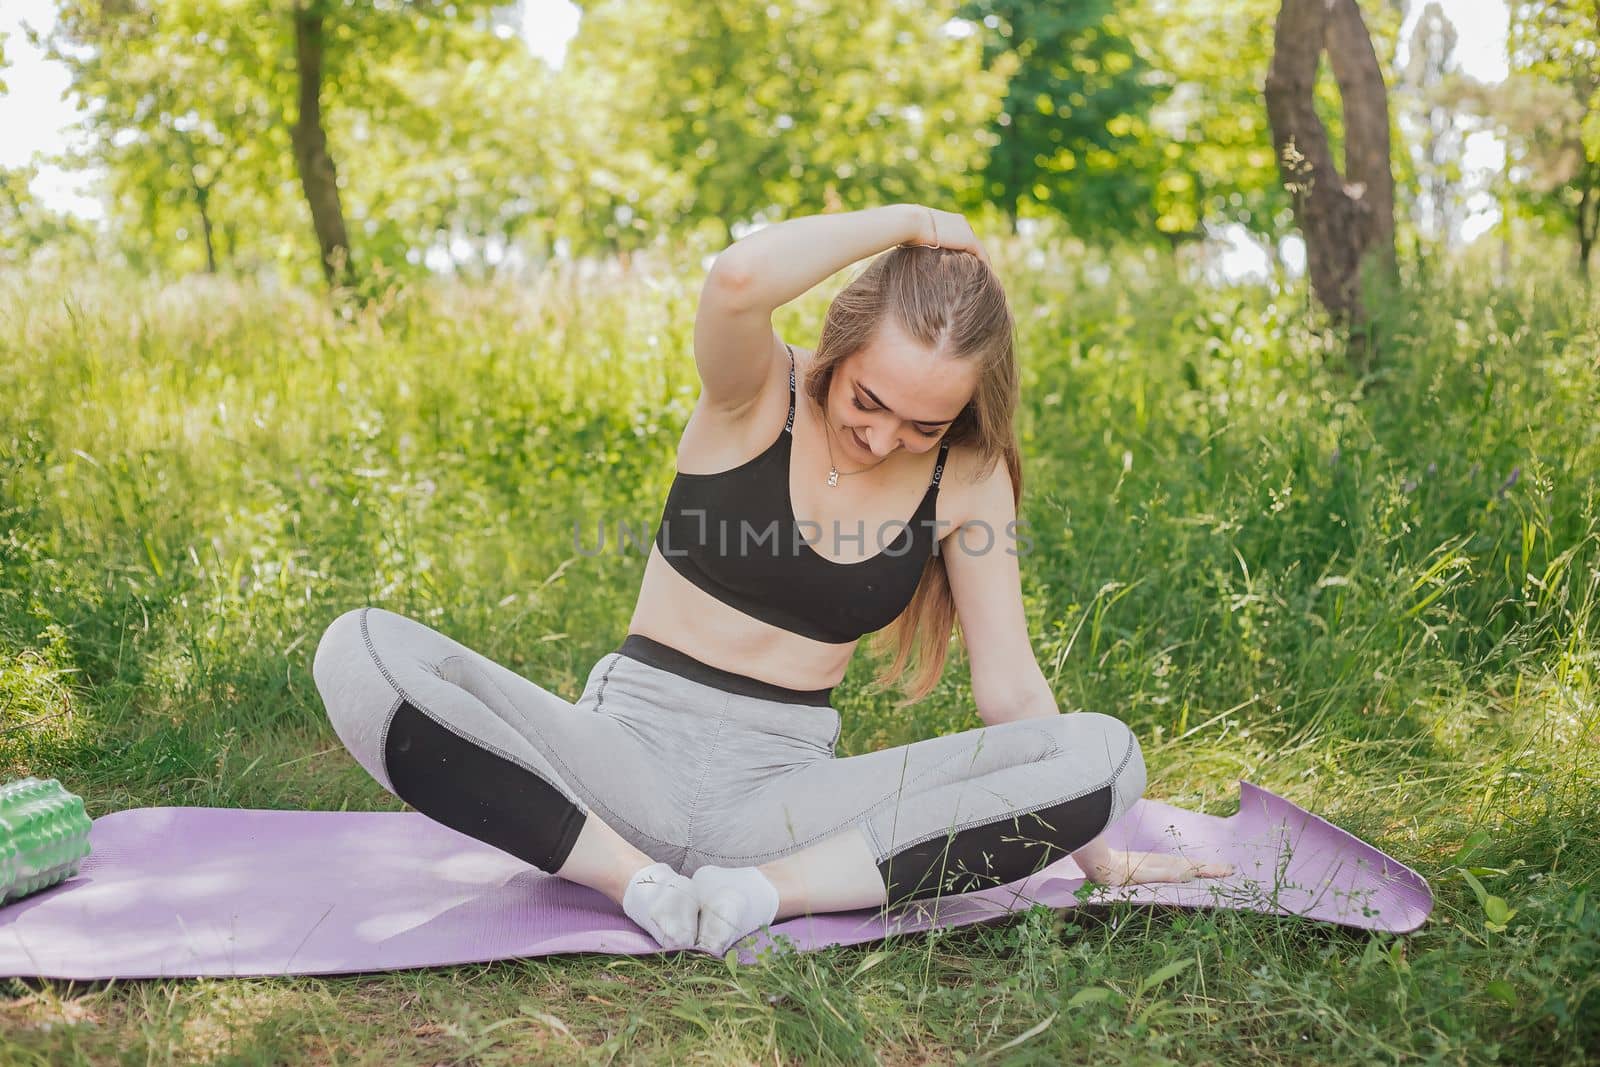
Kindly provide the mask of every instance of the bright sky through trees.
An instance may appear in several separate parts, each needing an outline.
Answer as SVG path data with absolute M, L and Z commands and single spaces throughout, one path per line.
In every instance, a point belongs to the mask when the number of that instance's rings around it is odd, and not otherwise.
M 38 155 L 49 156 L 75 143 L 73 126 L 79 114 L 64 96 L 69 75 L 63 65 L 48 60 L 23 35 L 24 24 L 46 35 L 55 23 L 55 0 L 6 0 L 0 7 L 0 31 L 10 63 L 0 75 L 10 91 L 0 96 L 0 166 L 19 167 Z M 523 0 L 523 35 L 532 51 L 557 67 L 578 27 L 579 9 L 566 0 Z M 41 163 L 41 172 L 30 189 L 50 207 L 92 219 L 103 215 L 100 205 L 84 191 L 92 177 Z
M 60 64 L 48 61 L 22 35 L 24 23 L 44 33 L 55 23 L 54 0 L 6 0 L 0 10 L 0 29 L 11 64 L 3 71 L 10 93 L 0 97 L 0 166 L 16 167 L 38 158 L 41 170 L 31 189 L 48 206 L 90 218 L 101 218 L 102 207 L 86 192 L 92 177 L 44 163 L 43 158 L 73 144 L 76 113 L 64 96 L 68 74 Z M 1502 0 L 1440 0 L 1459 35 L 1456 58 L 1462 70 L 1481 81 L 1498 81 L 1506 75 L 1507 10 Z M 555 66 L 562 64 L 568 43 L 577 31 L 580 11 L 567 0 L 523 0 L 523 36 L 531 50 Z M 1497 170 L 1502 163 L 1502 147 L 1492 133 L 1474 133 L 1466 142 L 1462 171 L 1480 189 L 1467 202 L 1468 213 L 1460 225 L 1460 238 L 1470 241 L 1499 220 L 1492 198 L 1481 190 L 1484 172 Z M 1253 272 L 1266 265 L 1261 251 L 1238 234 L 1226 235 L 1232 247 L 1222 253 L 1221 273 L 1233 277 Z M 1404 61 L 1407 40 L 1425 5 L 1423 0 L 1412 0 L 1400 38 L 1400 62 Z M 1292 267 L 1299 249 L 1285 249 Z

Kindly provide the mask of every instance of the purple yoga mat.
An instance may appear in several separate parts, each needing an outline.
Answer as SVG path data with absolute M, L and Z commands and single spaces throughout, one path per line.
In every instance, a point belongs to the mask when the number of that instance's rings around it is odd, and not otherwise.
M 165 807 L 123 810 L 93 821 L 90 854 L 74 879 L 0 909 L 0 975 L 83 979 L 352 973 L 587 951 L 639 955 L 663 950 L 601 893 L 547 874 L 417 814 Z M 1262 788 L 1241 781 L 1241 811 L 1224 819 L 1144 799 L 1106 836 L 1113 845 L 1230 859 L 1237 871 L 1227 879 L 1097 890 L 1091 900 L 1244 909 L 1401 933 L 1418 928 L 1432 910 L 1432 895 L 1421 876 L 1357 838 Z M 1076 907 L 1084 878 L 1070 858 L 1065 858 L 1012 885 L 892 909 L 869 909 L 786 919 L 772 933 L 801 951 L 989 920 L 1041 903 L 1056 908 Z M 739 952 L 750 963 L 771 939 L 760 933 Z

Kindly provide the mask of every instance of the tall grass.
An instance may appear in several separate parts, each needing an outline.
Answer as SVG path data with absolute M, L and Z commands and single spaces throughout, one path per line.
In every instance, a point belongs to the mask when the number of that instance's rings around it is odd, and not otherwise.
M 1420 868 L 1440 897 L 1434 920 L 1410 937 L 1371 936 L 1270 917 L 1107 907 L 813 954 L 732 972 L 712 959 L 561 957 L 363 979 L 140 983 L 90 991 L 16 985 L 0 1009 L 7 1062 L 169 1061 L 647 1059 L 918 1061 L 973 1055 L 1019 1060 L 1585 1062 L 1600 1041 L 1600 904 L 1595 901 L 1600 560 L 1600 320 L 1592 300 L 1538 259 L 1499 289 L 1469 260 L 1384 302 L 1385 356 L 1375 377 L 1355 381 L 1301 294 L 1199 288 L 1164 258 L 1007 246 L 996 257 L 1018 317 L 1024 372 L 1024 594 L 1035 650 L 1063 708 L 1111 711 L 1143 740 L 1155 798 L 1225 814 L 1243 777 L 1287 795 Z M 97 814 L 142 804 L 398 808 L 337 744 L 308 673 L 321 629 L 345 608 L 372 603 L 419 618 L 569 698 L 625 631 L 645 557 L 615 544 L 616 525 L 654 526 L 697 385 L 690 350 L 698 267 L 658 262 L 621 277 L 554 272 L 524 285 L 407 287 L 355 317 L 333 315 L 315 296 L 205 278 L 163 285 L 128 278 L 0 276 L 0 774 L 57 776 Z M 934 694 L 904 714 L 863 691 L 874 670 L 862 654 L 838 691 L 843 755 L 979 725 L 959 656 Z M 779 333 L 813 345 L 829 293 L 826 286 L 778 312 Z

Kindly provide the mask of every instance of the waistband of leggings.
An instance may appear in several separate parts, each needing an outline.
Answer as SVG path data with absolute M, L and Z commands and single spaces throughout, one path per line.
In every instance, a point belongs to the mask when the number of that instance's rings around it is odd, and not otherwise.
M 730 693 L 778 702 L 831 708 L 832 687 L 812 690 L 793 689 L 706 664 L 686 653 L 641 634 L 629 633 L 617 651 L 623 655 L 646 664 Z

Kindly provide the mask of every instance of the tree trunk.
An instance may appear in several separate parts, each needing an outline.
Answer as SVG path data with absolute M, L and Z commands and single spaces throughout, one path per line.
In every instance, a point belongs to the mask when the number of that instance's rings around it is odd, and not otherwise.
M 1590 280 L 1590 258 L 1600 224 L 1600 179 L 1600 167 L 1586 161 L 1579 178 L 1582 187 L 1579 201 L 1576 207 L 1575 218 L 1578 234 L 1578 264 L 1580 276 L 1586 287 Z
M 207 273 L 215 275 L 218 271 L 213 234 L 213 229 L 208 210 L 209 188 L 195 181 L 196 202 L 201 224 L 207 261 Z
M 301 184 L 308 203 L 320 249 L 323 270 L 328 284 L 336 288 L 348 285 L 354 280 L 349 243 L 338 190 L 334 163 L 328 151 L 326 135 L 322 125 L 320 94 L 323 75 L 323 27 L 322 0 L 312 0 L 309 7 L 296 9 L 294 14 L 298 84 L 298 115 L 291 134 Z
M 1364 262 L 1391 282 L 1397 275 L 1387 93 L 1373 46 L 1354 0 L 1284 0 L 1275 27 L 1274 52 L 1266 82 L 1266 103 L 1281 175 L 1295 196 L 1295 215 L 1305 236 L 1308 271 L 1315 294 L 1336 322 L 1349 327 L 1351 364 L 1360 372 L 1369 369 L 1377 351 L 1367 334 L 1367 315 L 1362 298 Z M 1345 122 L 1345 177 L 1335 167 L 1325 130 L 1313 107 L 1313 94 L 1320 54 L 1326 48 L 1341 95 Z
M 207 263 L 207 273 L 215 275 L 218 270 L 213 237 L 213 231 L 208 208 L 210 185 L 215 183 L 216 177 L 209 183 L 202 183 L 199 178 L 200 165 L 197 158 L 193 141 L 186 136 L 179 139 L 189 163 L 188 175 L 201 225 Z

